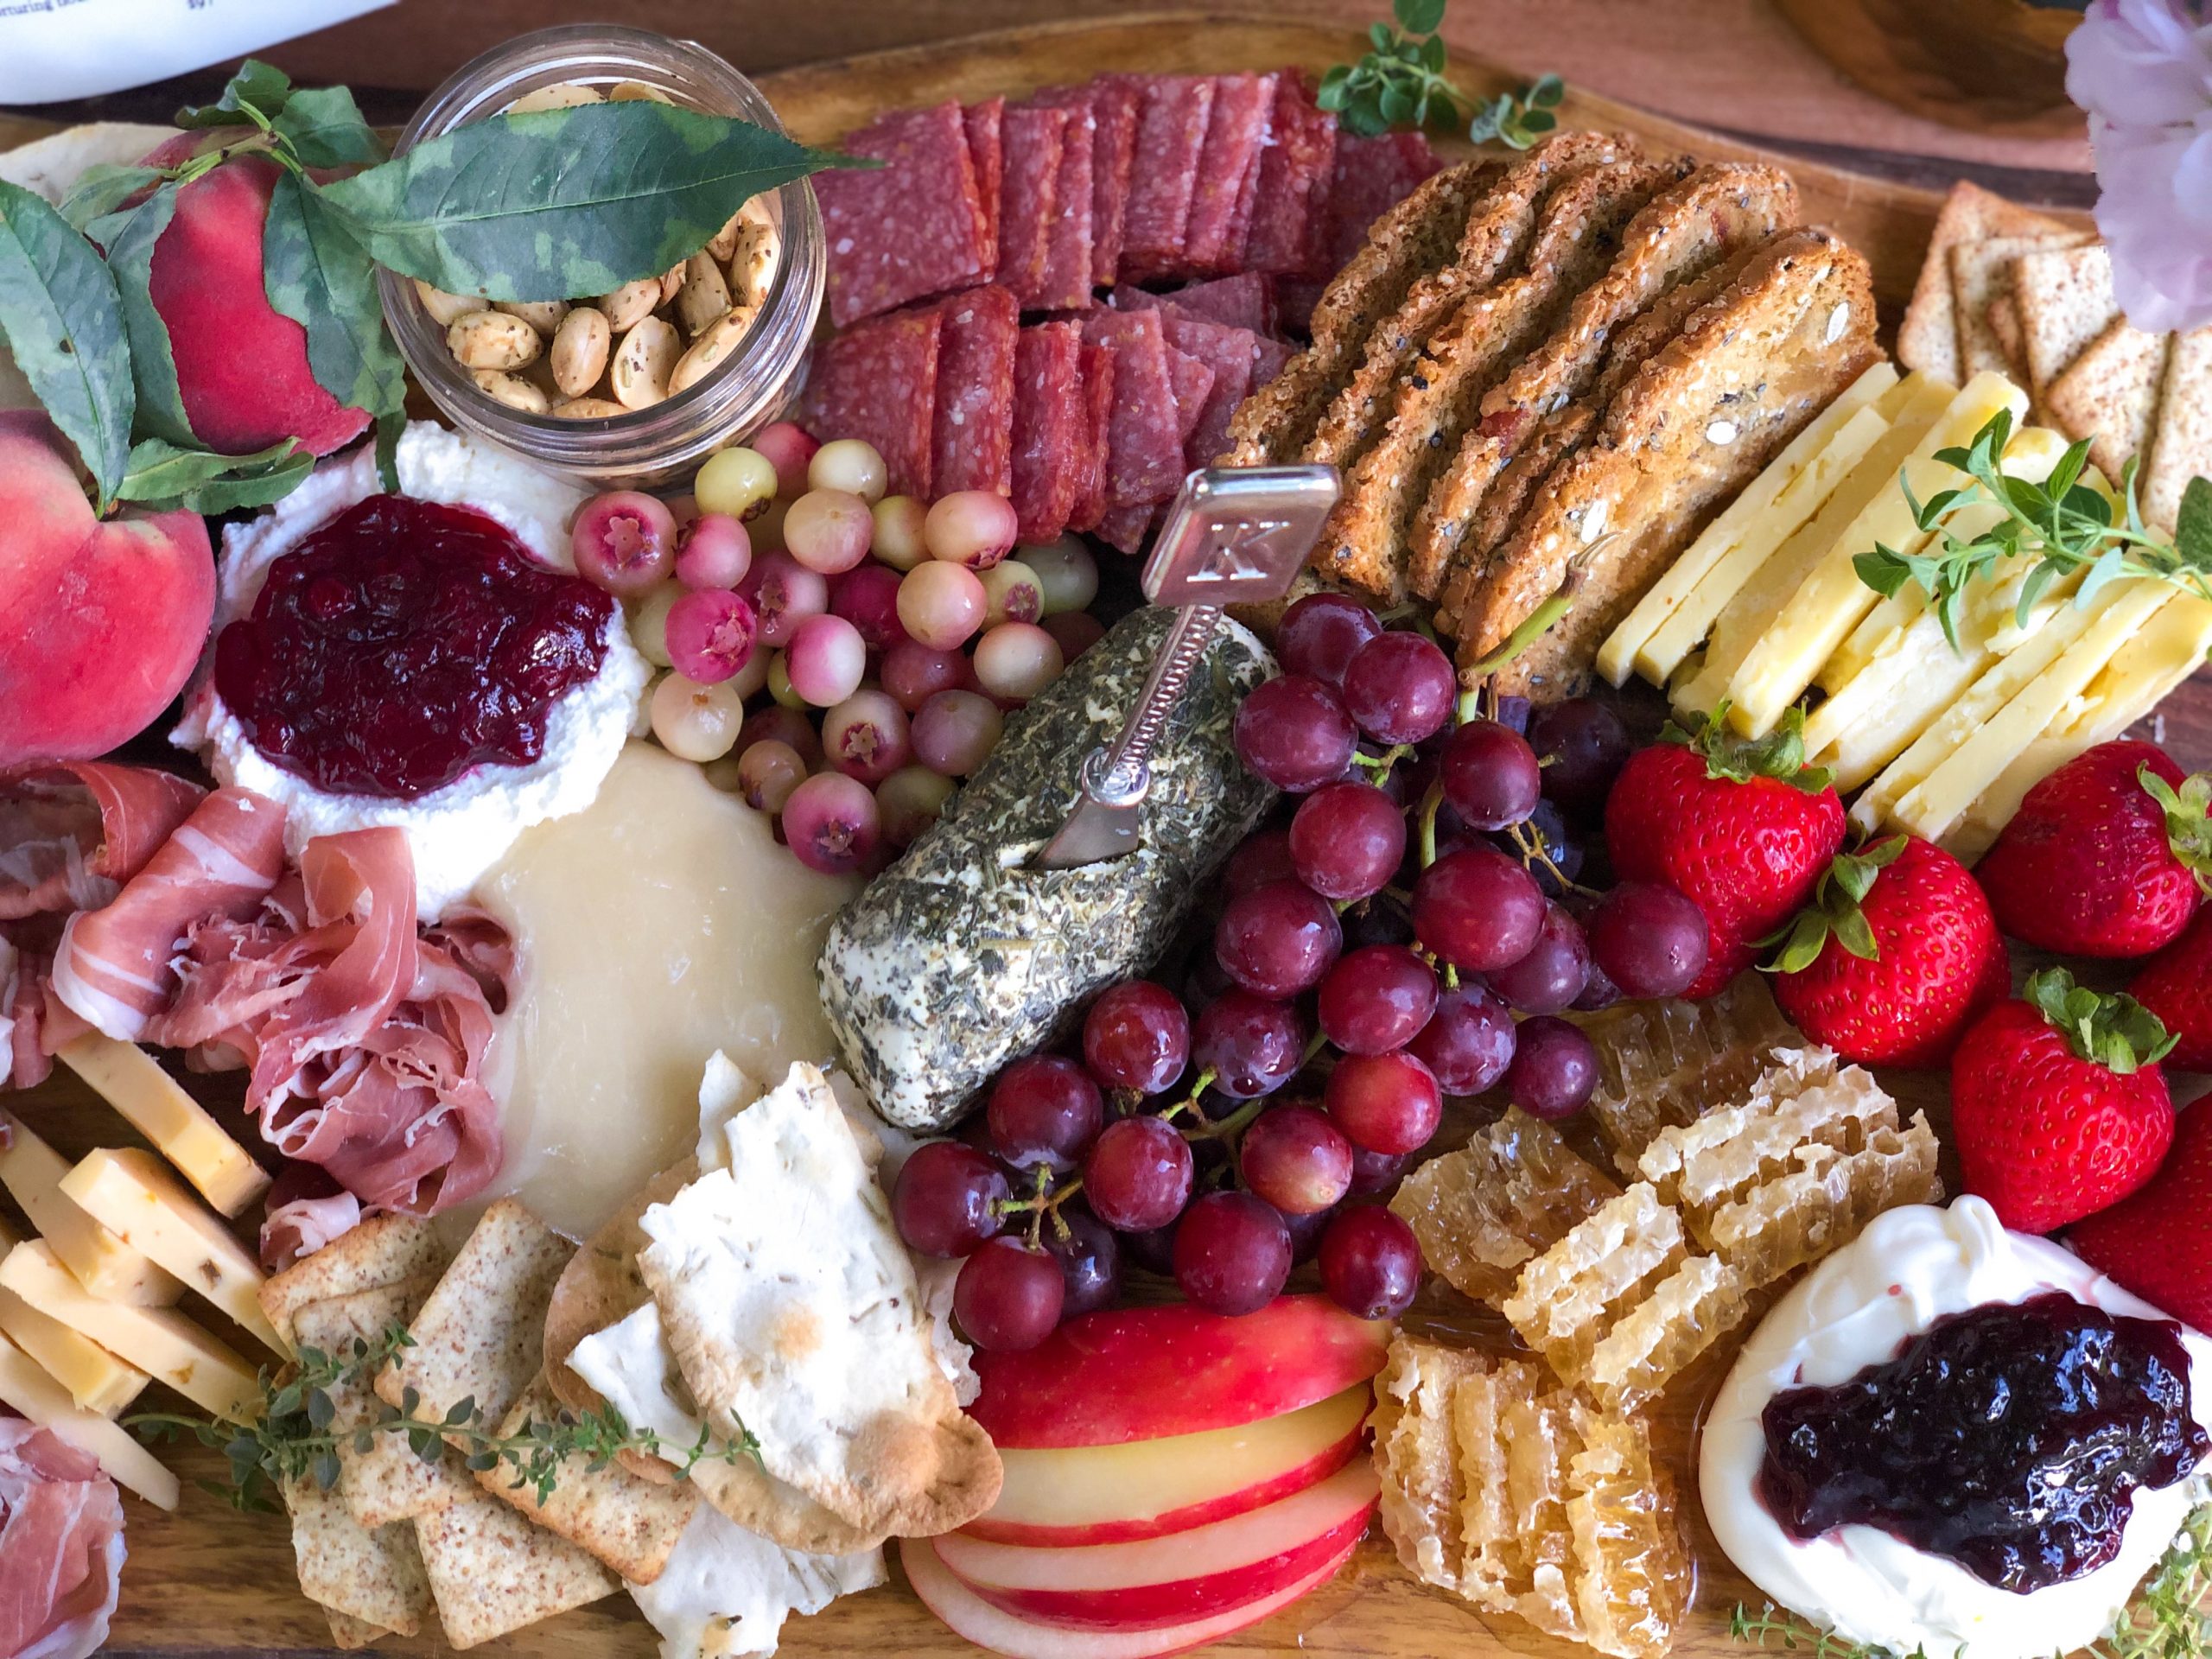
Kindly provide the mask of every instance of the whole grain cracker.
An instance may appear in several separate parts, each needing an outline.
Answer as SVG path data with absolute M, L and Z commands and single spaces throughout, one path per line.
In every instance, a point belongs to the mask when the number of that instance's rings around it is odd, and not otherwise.
M 282 1494 L 290 1516 L 296 1568 L 302 1593 L 320 1605 L 400 1635 L 415 1635 L 431 1604 L 430 1589 L 411 1529 L 404 1523 L 372 1530 L 354 1521 L 335 1489 L 326 1490 L 313 1478 L 289 1478 L 281 1482 Z
M 2047 387 L 2044 401 L 2053 420 L 2070 439 L 2091 441 L 2090 460 L 2108 478 L 2117 481 L 2126 461 L 2142 454 L 2149 444 L 2164 384 L 2171 337 L 2138 330 L 2122 317 L 2116 320 Z
M 377 1625 L 332 1609 L 324 1609 L 331 1632 L 334 1645 L 340 1650 L 353 1651 L 367 1648 L 383 1637 L 395 1633 Z
M 450 1452 L 428 1461 L 418 1456 L 402 1434 L 379 1432 L 363 1452 L 348 1437 L 337 1449 L 341 1465 L 338 1491 L 356 1522 L 372 1529 L 435 1511 L 473 1490 Z M 296 1311 L 295 1324 L 300 1343 L 335 1355 L 358 1338 L 373 1343 L 394 1325 L 405 1325 L 418 1311 L 436 1281 L 429 1276 L 307 1304 Z M 381 1408 L 369 1386 L 342 1383 L 329 1389 L 334 1407 L 333 1432 L 344 1436 L 375 1421 Z
M 2037 250 L 2022 256 L 2013 266 L 2013 289 L 2019 311 L 2031 388 L 2040 404 L 2049 387 L 2120 315 L 2113 286 L 2110 251 L 2101 242 L 2075 247 Z
M 2146 522 L 2171 532 L 2175 525 L 2184 491 L 2192 478 L 2212 475 L 2212 327 L 2174 335 L 2162 386 L 2155 427 L 2141 474 L 2142 512 Z
M 1999 302 L 2012 295 L 2013 264 L 2028 252 L 2081 245 L 2090 238 L 2084 232 L 2058 232 L 1994 236 L 1955 245 L 1948 252 L 1952 278 L 1954 323 L 1957 334 L 1961 383 L 1982 372 L 2006 373 L 2025 380 L 2024 363 L 2006 350 L 1994 310 Z M 2017 332 L 2018 319 L 2016 312 L 2010 321 Z
M 1959 243 L 2005 235 L 2018 236 L 2068 232 L 2066 223 L 2018 206 L 1977 185 L 1961 180 L 1948 194 L 1933 229 L 1929 245 L 1898 335 L 1897 357 L 1905 365 L 1957 385 L 1961 383 L 1948 250 Z
M 487 1493 L 475 1491 L 461 1502 L 413 1522 L 421 1559 L 446 1637 L 456 1649 L 466 1649 L 603 1598 L 619 1588 L 619 1580 L 588 1552 L 528 1521 L 519 1511 Z
M 266 1281 L 257 1293 L 264 1313 L 286 1341 L 293 1340 L 293 1315 L 303 1305 L 442 1272 L 449 1255 L 432 1222 L 416 1217 L 387 1214 L 370 1217 L 324 1248 Z

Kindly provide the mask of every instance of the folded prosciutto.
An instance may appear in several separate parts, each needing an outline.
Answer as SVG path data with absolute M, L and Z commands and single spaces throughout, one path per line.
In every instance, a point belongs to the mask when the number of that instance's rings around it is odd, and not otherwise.
M 93 762 L 54 764 L 0 776 L 0 921 L 11 921 L 48 912 L 97 909 L 109 903 L 180 825 L 205 793 L 198 785 L 173 774 L 144 767 Z
M 124 1514 L 116 1486 L 91 1455 L 22 1419 L 0 1417 L 0 1659 L 83 1659 L 103 1647 L 117 1602 L 125 1552 Z

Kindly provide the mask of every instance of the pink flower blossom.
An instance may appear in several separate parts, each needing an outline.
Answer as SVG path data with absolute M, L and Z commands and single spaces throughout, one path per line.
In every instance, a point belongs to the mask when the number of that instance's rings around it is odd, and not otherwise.
M 2190 0 L 2092 0 L 2083 22 L 2069 40 L 2067 89 L 2073 100 L 2088 111 L 2101 192 L 2095 219 L 2112 251 L 2116 296 L 2133 324 L 2152 332 L 2190 328 L 2212 322 L 2212 29 Z

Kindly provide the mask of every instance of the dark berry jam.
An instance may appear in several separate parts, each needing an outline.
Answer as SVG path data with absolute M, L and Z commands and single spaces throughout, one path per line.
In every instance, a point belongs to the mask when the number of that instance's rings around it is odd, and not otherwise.
M 474 511 L 390 494 L 365 499 L 272 563 L 251 613 L 225 626 L 216 641 L 214 686 L 260 753 L 325 791 L 415 800 L 486 763 L 525 765 L 542 757 L 551 704 L 600 671 L 614 600 L 579 578 L 546 569 L 499 522 Z
M 1760 1497 L 1789 1533 L 1806 1540 L 1853 1522 L 1882 1529 L 1916 1548 L 1952 1560 L 1991 1585 L 2021 1594 L 2085 1574 L 2115 1557 L 2138 1487 L 2164 1488 L 2187 1477 L 2212 1446 L 2190 1409 L 2188 1359 L 2175 1323 L 2113 1315 L 2059 1292 L 2014 1304 L 1986 1305 L 1938 1320 L 1891 1358 L 1834 1388 L 1803 1387 L 1776 1395 L 1763 1414 L 1767 1450 L 1759 1480 Z

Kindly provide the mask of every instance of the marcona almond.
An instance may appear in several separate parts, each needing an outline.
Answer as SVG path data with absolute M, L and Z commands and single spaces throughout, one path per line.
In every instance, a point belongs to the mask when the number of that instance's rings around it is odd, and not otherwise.
M 732 299 L 729 288 L 721 270 L 709 253 L 703 251 L 686 261 L 684 282 L 677 296 L 677 313 L 686 334 L 696 337 L 730 311 Z
M 660 278 L 653 277 L 634 280 L 601 297 L 598 306 L 616 334 L 624 334 L 646 317 L 660 302 Z
M 620 404 L 608 399 L 594 397 L 582 397 L 563 401 L 553 405 L 550 412 L 556 418 L 573 420 L 610 418 L 620 416 L 630 412 Z
M 750 307 L 742 307 L 729 310 L 702 333 L 677 363 L 670 377 L 669 391 L 671 396 L 683 391 L 702 378 L 734 354 L 751 327 L 754 314 Z
M 579 305 L 568 312 L 553 335 L 550 353 L 552 378 L 562 392 L 572 397 L 582 397 L 596 385 L 607 367 L 613 334 L 607 316 L 594 307 Z
M 425 312 L 441 327 L 448 327 L 460 317 L 483 308 L 483 301 L 449 293 L 433 286 L 420 279 L 414 279 L 413 285 Z
M 448 347 L 458 363 L 468 369 L 511 370 L 525 366 L 539 357 L 543 341 L 537 331 L 523 320 L 498 311 L 480 310 L 462 315 L 449 326 L 447 334 Z
M 664 306 L 672 303 L 680 291 L 685 278 L 687 262 L 680 262 L 659 277 L 659 303 Z
M 728 264 L 736 247 L 744 215 L 741 208 L 739 213 L 734 215 L 707 245 L 706 251 L 720 263 Z
M 542 415 L 549 411 L 549 399 L 540 388 L 518 376 L 497 370 L 480 369 L 473 372 L 472 377 L 478 387 L 503 404 L 530 413 Z
M 731 289 L 735 302 L 755 306 L 764 303 L 776 266 L 779 244 L 772 227 L 763 219 L 753 217 L 749 209 L 741 218 L 736 245 L 728 260 Z
M 527 93 L 508 106 L 507 113 L 524 113 L 578 106 L 603 101 L 601 93 L 595 87 L 572 82 L 554 84 Z
M 570 308 L 568 301 L 550 301 L 546 302 L 495 302 L 493 309 L 518 318 L 528 323 L 542 335 L 551 336 Z
M 682 350 L 676 328 L 663 319 L 650 316 L 627 332 L 615 349 L 608 378 L 616 400 L 626 409 L 639 410 L 666 398 L 671 373 Z
M 656 87 L 637 80 L 625 80 L 615 85 L 607 94 L 608 99 L 614 102 L 634 101 L 649 101 L 664 104 L 672 104 L 674 100 L 669 94 Z

